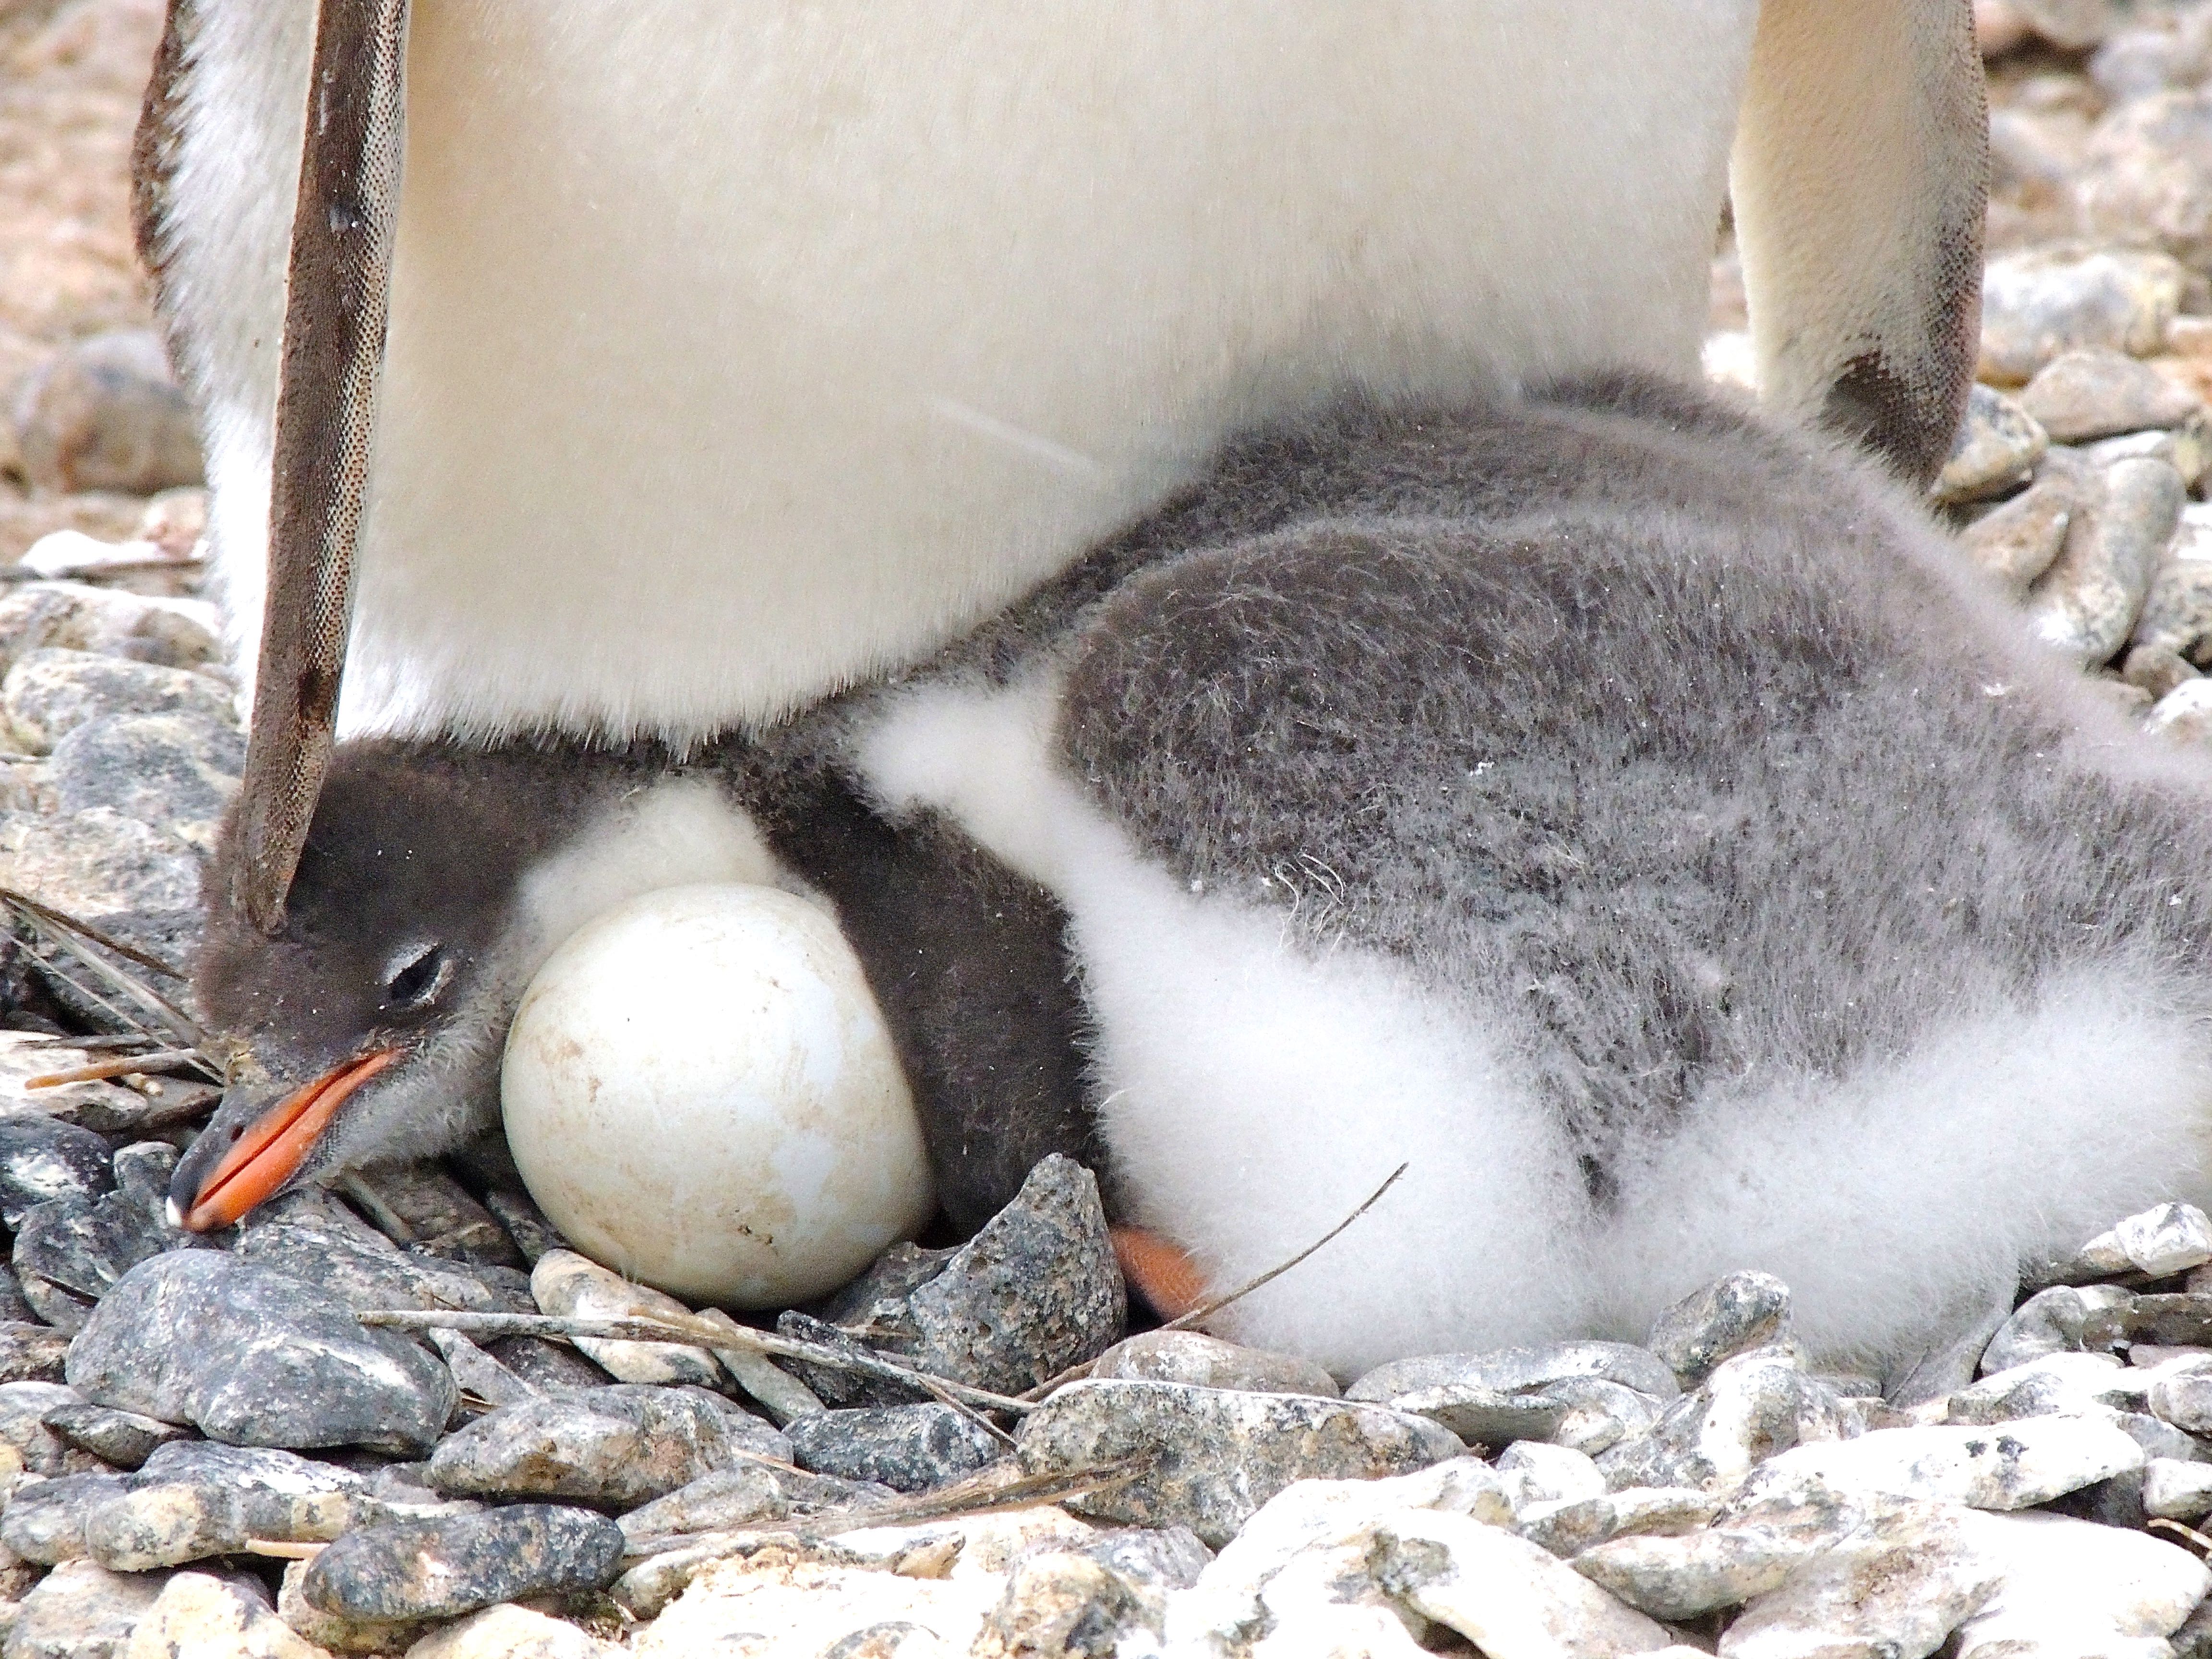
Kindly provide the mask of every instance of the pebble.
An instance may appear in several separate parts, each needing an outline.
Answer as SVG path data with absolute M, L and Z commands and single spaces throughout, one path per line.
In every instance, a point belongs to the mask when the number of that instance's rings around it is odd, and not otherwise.
M 1092 1378 L 1173 1382 L 1206 1387 L 1337 1397 L 1341 1391 L 1327 1370 L 1303 1357 L 1259 1351 L 1193 1331 L 1157 1330 L 1132 1336 L 1109 1348 L 1095 1361 L 1089 1374 Z
M 2144 1373 L 2130 1369 L 2112 1355 L 2063 1352 L 2042 1357 L 1988 1376 L 1950 1396 L 1946 1418 L 1952 1424 L 1987 1425 L 2032 1416 L 2091 1414 L 2099 1411 L 2140 1408 L 2148 1384 Z
M 1976 520 L 1960 533 L 1959 544 L 1975 565 L 2001 582 L 2016 599 L 2056 560 L 2081 501 L 2078 493 L 2062 480 L 2042 479 Z
M 83 1522 L 83 1546 L 90 1558 L 115 1571 L 142 1571 L 239 1552 L 252 1538 L 291 1542 L 326 1542 L 374 1511 L 361 1475 L 283 1451 L 191 1441 L 161 1448 L 140 1472 L 88 1506 Z
M 2118 1287 L 2095 1285 L 2076 1287 L 2060 1285 L 2037 1291 L 2010 1315 L 1991 1339 L 1981 1357 L 1980 1368 L 1984 1375 L 2004 1370 L 2046 1354 L 2081 1350 L 2085 1328 L 2091 1315 L 2125 1306 L 2134 1300 L 2131 1293 Z
M 1374 1401 L 1430 1418 L 1470 1443 L 1499 1445 L 1522 1439 L 1562 1439 L 1593 1453 L 1644 1431 L 1657 1419 L 1662 1402 L 1679 1395 L 1679 1387 L 1666 1364 L 1647 1350 L 1620 1343 L 1581 1342 L 1468 1354 L 1425 1356 L 1389 1363 L 1360 1377 L 1344 1393 L 1347 1400 Z
M 1533 1504 L 1567 1502 L 1602 1496 L 1607 1489 L 1604 1474 L 1588 1454 L 1544 1442 L 1518 1442 L 1508 1446 L 1495 1461 L 1504 1490 L 1517 1515 Z
M 824 1402 L 802 1382 L 776 1364 L 757 1349 L 739 1343 L 709 1350 L 745 1394 L 758 1403 L 772 1421 L 781 1426 L 795 1417 L 824 1409 Z M 720 1309 L 702 1309 L 698 1316 L 709 1323 L 723 1325 L 735 1334 L 741 1329 L 737 1322 Z
M 326 1194 L 307 1192 L 271 1207 L 269 1216 L 249 1218 L 234 1248 L 237 1260 L 312 1281 L 355 1312 L 395 1310 L 537 1313 L 529 1284 L 519 1272 L 406 1253 Z
M 1656 1320 L 1644 1346 L 1670 1368 L 1681 1389 L 1690 1389 L 1702 1383 L 1717 1365 L 1747 1351 L 1784 1339 L 1788 1334 L 1790 1304 L 1789 1288 L 1772 1275 L 1753 1271 L 1733 1273 L 1663 1310 Z
M 456 1332 L 434 1328 L 424 1334 L 452 1373 L 465 1408 L 485 1410 L 536 1398 L 543 1392 L 489 1353 Z
M 71 1402 L 52 1407 L 44 1414 L 43 1422 L 64 1440 L 115 1468 L 137 1471 L 161 1447 L 189 1437 L 190 1431 L 152 1418 L 86 1403 Z
M 0 1438 L 20 1453 L 26 1468 L 35 1474 L 52 1474 L 103 1466 L 73 1453 L 68 1442 L 48 1425 L 45 1419 L 56 1408 L 83 1403 L 82 1395 L 66 1385 L 34 1382 L 0 1384 Z
M 389 1240 L 414 1254 L 441 1258 L 470 1266 L 520 1269 L 531 1265 L 507 1231 L 486 1206 L 477 1201 L 459 1181 L 440 1166 L 421 1164 L 349 1171 L 339 1188 Z
M 2149 1383 L 2145 1401 L 2152 1413 L 2160 1419 L 2191 1434 L 2212 1431 L 2212 1370 L 2198 1370 L 2156 1375 Z
M 1067 1385 L 1023 1419 L 1015 1437 L 1024 1473 L 1038 1474 L 1113 1465 L 1139 1455 L 1149 1460 L 1125 1484 L 1069 1501 L 1069 1507 L 1100 1518 L 1141 1525 L 1185 1525 L 1212 1547 L 1226 1542 L 1260 1505 L 1297 1480 L 1355 1479 L 1402 1473 L 1464 1454 L 1458 1437 L 1429 1419 L 1374 1405 L 1144 1382 L 1091 1381 Z
M 122 1659 L 328 1659 L 324 1650 L 292 1631 L 268 1605 L 264 1597 L 204 1572 L 179 1572 L 168 1577 L 157 1597 L 137 1623 Z
M 690 1316 L 690 1310 L 675 1298 L 647 1286 L 637 1285 L 572 1251 L 562 1248 L 542 1253 L 530 1275 L 530 1290 L 539 1310 L 550 1316 L 582 1318 L 618 1318 L 637 1316 Z M 575 1346 L 623 1383 L 716 1386 L 723 1376 L 718 1363 L 706 1349 L 678 1344 L 586 1338 Z
M 1725 1495 L 1740 1489 L 1759 1461 L 1790 1447 L 1840 1438 L 1851 1422 L 1835 1391 L 1804 1373 L 1793 1355 L 1778 1349 L 1763 1349 L 1735 1357 L 1718 1365 L 1702 1386 L 1672 1406 L 1648 1434 L 1613 1449 L 1598 1460 L 1611 1486 L 1680 1486 Z
M 1035 1555 L 1015 1564 L 1001 1600 L 986 1614 L 974 1653 L 1014 1655 L 1115 1652 L 1124 1640 L 1155 1647 L 1164 1626 L 1165 1597 L 1133 1581 L 1093 1553 L 1061 1549 Z
M 183 669 L 210 668 L 220 665 L 225 658 L 215 608 L 199 601 L 154 598 L 76 581 L 23 582 L 0 594 L 0 674 L 25 653 L 46 647 L 82 652 Z
M 204 1241 L 168 1226 L 157 1192 L 150 1204 L 146 1192 L 118 1189 L 94 1199 L 64 1198 L 36 1206 L 21 1217 L 11 1257 L 20 1282 L 27 1288 L 40 1284 L 58 1286 L 94 1304 L 105 1296 L 130 1269 L 168 1250 L 208 1248 Z M 162 1145 L 163 1162 L 173 1168 L 176 1149 Z M 76 1319 L 71 1328 L 81 1328 L 87 1314 Z
M 2068 350 L 2045 365 L 2017 395 L 2017 403 L 2056 442 L 2070 444 L 2152 428 L 2172 428 L 2202 413 L 2203 403 L 2169 379 L 2130 356 L 2102 347 Z
M 1620 1655 L 1654 1652 L 1675 1645 L 1665 1627 L 1626 1607 L 1539 1547 L 1510 1534 L 1461 1516 L 1414 1512 L 1375 1528 L 1371 1571 L 1380 1585 L 1424 1616 L 1457 1632 L 1492 1659 L 1531 1659 L 1544 1654 Z
M 111 330 L 88 337 L 63 350 L 27 377 L 16 392 L 13 410 L 15 440 L 25 472 L 37 486 L 63 493 L 100 489 L 137 495 L 201 482 L 202 465 L 195 417 L 186 398 L 176 383 L 159 337 L 148 330 Z
M 527 1504 L 474 1513 L 398 1522 L 349 1531 L 321 1552 L 309 1565 L 301 1585 L 304 1601 L 325 1613 L 353 1621 L 394 1622 L 450 1618 L 517 1598 L 601 1589 L 617 1577 L 623 1547 L 623 1534 L 611 1520 L 586 1510 Z
M 1628 1488 L 1578 1498 L 1516 1509 L 1515 1530 L 1555 1555 L 1566 1558 L 1618 1537 L 1672 1536 L 1692 1532 L 1711 1523 L 1723 1506 L 1713 1495 L 1684 1488 Z
M 103 807 L 155 826 L 211 853 L 221 818 L 243 772 L 245 748 L 243 734 L 225 720 L 195 714 L 107 715 L 79 724 L 55 744 L 46 774 L 59 810 L 68 813 Z
M 1502 1526 L 1512 1518 L 1494 1471 L 1475 1458 L 1462 1456 L 1407 1475 L 1375 1480 L 1298 1480 L 1267 1501 L 1200 1575 L 1190 1594 L 1171 1601 L 1167 1615 L 1168 1645 L 1172 1652 L 1243 1652 L 1252 1633 L 1289 1623 L 1301 1637 L 1317 1638 L 1322 1626 L 1340 1644 L 1405 1638 L 1403 1615 L 1370 1577 L 1367 1562 L 1376 1524 L 1425 1511 L 1468 1516 L 1486 1528 Z
M 794 1461 L 805 1470 L 853 1481 L 878 1484 L 902 1492 L 920 1492 L 979 1470 L 1009 1449 L 970 1416 L 946 1404 L 932 1403 L 830 1411 L 794 1418 L 784 1426 Z
M 26 1595 L 4 1644 L 5 1659 L 125 1659 L 134 1629 L 153 1607 L 167 1583 L 161 1576 L 113 1573 L 87 1560 L 64 1561 Z
M 2171 428 L 2138 431 L 2083 443 L 2070 450 L 2095 468 L 2106 468 L 2124 459 L 2156 459 L 2173 467 L 2188 491 L 2198 490 L 2212 462 L 2212 423 L 2202 408 Z
M 2212 260 L 2212 98 L 2197 89 L 2157 93 L 2124 105 L 2099 122 L 2091 135 L 2073 190 L 2081 225 L 2090 234 L 2154 244 L 2197 270 Z
M 0 1544 L 24 1561 L 49 1565 L 88 1558 L 85 1525 L 94 1507 L 123 1492 L 125 1476 L 103 1473 L 80 1473 L 25 1482 L 16 1486 L 0 1512 Z
M 2106 470 L 2104 495 L 2089 515 L 2071 526 L 2058 558 L 2030 592 L 2029 617 L 2039 636 L 2084 665 L 2101 663 L 2114 654 L 2129 638 L 2148 591 L 2152 578 L 2176 529 L 2185 495 L 2179 477 L 2172 466 L 2156 459 L 2127 459 Z
M 2142 1499 L 2148 1516 L 2191 1522 L 2212 1511 L 2212 1463 L 2153 1455 L 2144 1465 Z
M 112 1150 L 102 1137 L 86 1129 L 40 1116 L 23 1115 L 0 1119 L 0 1222 L 11 1231 L 21 1227 L 27 1212 L 34 1206 L 61 1199 L 89 1200 L 112 1188 Z
M 2212 1220 L 2196 1205 L 2168 1203 L 2123 1219 L 2112 1231 L 2111 1237 L 2132 1267 L 2153 1278 L 2166 1277 L 2212 1261 Z
M 1964 1517 L 1967 1539 L 1999 1577 L 1994 1595 L 1958 1629 L 1960 1659 L 2081 1659 L 2081 1656 L 2115 1656 L 2117 1659 L 2150 1659 L 2212 1589 L 2212 1571 L 2184 1548 L 2143 1534 L 2061 1516 L 1974 1514 Z
M 41 816 L 15 812 L 0 815 L 0 882 L 137 945 L 174 959 L 188 959 L 200 936 L 199 878 L 204 856 L 184 840 L 107 808 L 94 808 L 68 814 Z
M 1808 1553 L 1796 1541 L 1757 1528 L 1699 1529 L 1676 1536 L 1631 1536 L 1601 1543 L 1574 1556 L 1572 1568 L 1629 1606 L 1663 1620 L 1681 1621 L 1741 1603 L 1780 1588 Z
M 1122 1337 L 1127 1316 L 1126 1285 L 1115 1257 L 1095 1176 L 1073 1159 L 1054 1153 L 1034 1167 L 1016 1197 L 975 1236 L 899 1297 L 878 1297 L 871 1310 L 869 1343 L 924 1370 L 1000 1394 L 1018 1394 L 1101 1354 Z
M 791 1462 L 793 1448 L 782 1434 L 722 1398 L 701 1389 L 616 1384 L 562 1396 L 541 1398 L 500 1407 L 447 1436 L 429 1458 L 428 1483 L 441 1493 L 468 1496 L 570 1498 L 628 1509 L 665 1496 L 743 1455 Z
M 2161 699 L 2182 686 L 2203 677 L 2186 659 L 2167 647 L 2138 643 L 2129 651 L 2122 665 L 2122 678 L 2154 700 Z M 2163 571 L 2152 589 L 2155 597 Z M 2143 626 L 2139 620 L 2138 635 Z
M 1978 384 L 1971 388 L 1966 416 L 1951 451 L 1930 492 L 1934 501 L 1945 505 L 1967 504 L 1998 495 L 2028 479 L 2050 445 L 2049 436 L 2017 402 L 1995 389 Z
M 2170 557 L 2160 566 L 2147 597 L 2134 634 L 2137 649 L 2154 648 L 2172 653 L 2196 667 L 2199 659 L 2212 660 L 2212 560 Z
M 2082 1323 L 2081 1346 L 2094 1351 L 2112 1351 L 2124 1344 L 2148 1342 L 2161 1345 L 2198 1345 L 2212 1339 L 2212 1293 L 2188 1292 L 2136 1295 L 2090 1313 Z
M 1962 1514 L 1947 1504 L 1906 1504 L 1796 1570 L 1780 1587 L 1750 1601 L 1720 1639 L 1721 1659 L 1799 1659 L 1812 1654 L 1863 1659 L 1933 1654 L 1965 1619 L 1984 1607 L 2000 1578 L 1972 1545 Z
M 485 1609 L 427 1637 L 409 1649 L 405 1659 L 617 1659 L 622 1650 L 599 1641 L 575 1626 L 521 1606 L 504 1602 Z
M 104 717 L 125 714 L 173 714 L 226 726 L 234 720 L 234 694 L 227 684 L 206 674 L 69 650 L 42 648 L 20 655 L 0 681 L 0 714 L 5 714 L 10 735 L 24 753 L 47 755 L 73 730 Z
M 2097 346 L 2140 357 L 2157 351 L 2181 303 L 2187 276 L 2180 262 L 2162 253 L 2114 249 L 2068 247 L 2012 253 L 1990 260 L 1984 273 L 1979 376 L 2000 385 L 2024 385 L 2041 368 L 2067 350 Z
M 301 1449 L 356 1444 L 419 1455 L 434 1444 L 457 1397 L 450 1374 L 434 1357 L 402 1336 L 360 1326 L 349 1306 L 313 1284 L 210 1250 L 181 1250 L 156 1257 L 131 1269 L 103 1299 L 69 1352 L 69 1382 L 92 1402 L 192 1425 L 229 1443 Z
M 2140 1446 L 2108 1417 L 2032 1417 L 1991 1428 L 1951 1425 L 1912 1426 L 1874 1431 L 1855 1439 L 1799 1446 L 1779 1453 L 1759 1466 L 1744 1489 L 1747 1499 L 1757 1499 L 1812 1477 L 1847 1492 L 1946 1502 L 1978 1509 L 2015 1510 L 2039 1504 L 2116 1475 L 2141 1470 L 2146 1460 Z
M 0 1321 L 0 1384 L 24 1381 L 61 1382 L 70 1334 L 43 1323 Z
M 383 1656 L 404 1655 L 432 1629 L 428 1621 L 368 1621 L 349 1619 L 316 1608 L 304 1599 L 303 1586 L 309 1562 L 297 1559 L 285 1565 L 276 1603 L 277 1615 L 287 1626 L 318 1647 L 332 1653 Z
M 668 1535 L 748 1527 L 764 1522 L 874 1506 L 897 1497 L 890 1486 L 784 1468 L 767 1462 L 748 1462 L 711 1471 L 667 1495 L 626 1512 L 619 1520 L 625 1535 L 632 1540 Z

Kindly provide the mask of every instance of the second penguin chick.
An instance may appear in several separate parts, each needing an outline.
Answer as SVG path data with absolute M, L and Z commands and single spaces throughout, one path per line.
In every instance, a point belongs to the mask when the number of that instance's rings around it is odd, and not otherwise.
M 1133 1218 L 1176 1239 L 1218 1287 L 1243 1282 L 1328 1231 L 1402 1161 L 1407 1176 L 1354 1230 L 1225 1316 L 1241 1340 L 1305 1352 L 1347 1375 L 1400 1355 L 1607 1334 L 1639 1340 L 1660 1307 L 1733 1268 L 1768 1269 L 1794 1287 L 1800 1333 L 1828 1352 L 1891 1359 L 2009 1291 L 2023 1259 L 2066 1251 L 2133 1207 L 2205 1196 L 2212 1108 L 2212 762 L 2147 741 L 1983 586 L 1920 510 L 1872 468 L 1668 384 L 1625 375 L 1472 406 L 1386 410 L 1358 404 L 1230 447 L 1209 480 L 855 718 L 862 769 L 890 807 L 941 811 L 1063 902 L 1089 1017 L 1102 1130 Z

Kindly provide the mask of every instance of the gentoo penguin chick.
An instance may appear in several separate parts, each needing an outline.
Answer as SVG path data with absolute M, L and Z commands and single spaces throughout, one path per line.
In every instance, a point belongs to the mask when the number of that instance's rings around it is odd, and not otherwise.
M 568 744 L 498 749 L 368 740 L 338 748 L 280 931 L 272 938 L 250 924 L 235 897 L 239 839 L 228 825 L 207 884 L 210 920 L 193 988 L 204 1021 L 231 1044 L 224 1101 L 175 1171 L 171 1203 L 182 1223 L 199 1230 L 229 1223 L 274 1194 L 365 1164 L 425 1158 L 453 1149 L 498 1124 L 499 1070 L 507 1030 L 526 986 L 554 948 L 588 919 L 643 891 L 702 880 L 781 885 L 832 908 L 884 1012 L 920 1112 L 940 1204 L 955 1226 L 971 1231 L 1011 1198 L 1036 1160 L 1056 1151 L 1097 1162 L 1081 1101 L 1058 912 L 1041 892 L 939 824 L 888 829 L 789 732 L 785 747 L 725 744 L 679 765 L 655 747 L 595 751 Z
M 2023 1258 L 2070 1250 L 2117 1215 L 2162 1198 L 2205 1199 L 2212 1098 L 2212 763 L 2146 740 L 1982 586 L 1914 502 L 1868 466 L 1688 391 L 1627 374 L 1485 404 L 1382 410 L 1356 403 L 1230 447 L 1206 480 L 902 686 L 866 697 L 851 717 L 861 769 L 889 810 L 937 810 L 1059 898 L 1086 1003 L 1094 1096 L 1129 1218 L 1174 1238 L 1218 1287 L 1243 1281 L 1325 1231 L 1402 1161 L 1407 1176 L 1343 1238 L 1224 1315 L 1229 1333 L 1352 1373 L 1398 1355 L 1608 1334 L 1640 1340 L 1656 1309 L 1733 1268 L 1771 1270 L 1796 1291 L 1798 1331 L 1820 1351 L 1884 1360 L 2008 1292 Z

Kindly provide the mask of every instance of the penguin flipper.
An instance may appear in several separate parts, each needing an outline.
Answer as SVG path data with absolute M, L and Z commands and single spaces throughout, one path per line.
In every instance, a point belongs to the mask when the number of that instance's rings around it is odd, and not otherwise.
M 1902 477 L 1924 483 L 1940 470 L 1961 418 L 1978 350 L 1979 285 L 1988 173 L 1987 97 L 1967 0 L 1764 0 L 1731 165 L 1733 201 L 1763 400 L 1784 417 L 1818 421 L 1880 453 Z

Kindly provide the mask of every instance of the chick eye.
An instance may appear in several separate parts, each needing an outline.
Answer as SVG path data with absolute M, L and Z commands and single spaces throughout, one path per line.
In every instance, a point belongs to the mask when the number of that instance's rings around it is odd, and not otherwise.
M 434 943 L 395 961 L 388 971 L 383 989 L 383 1002 L 387 1008 L 412 1009 L 428 1005 L 442 989 L 450 975 L 451 962 L 441 946 Z

